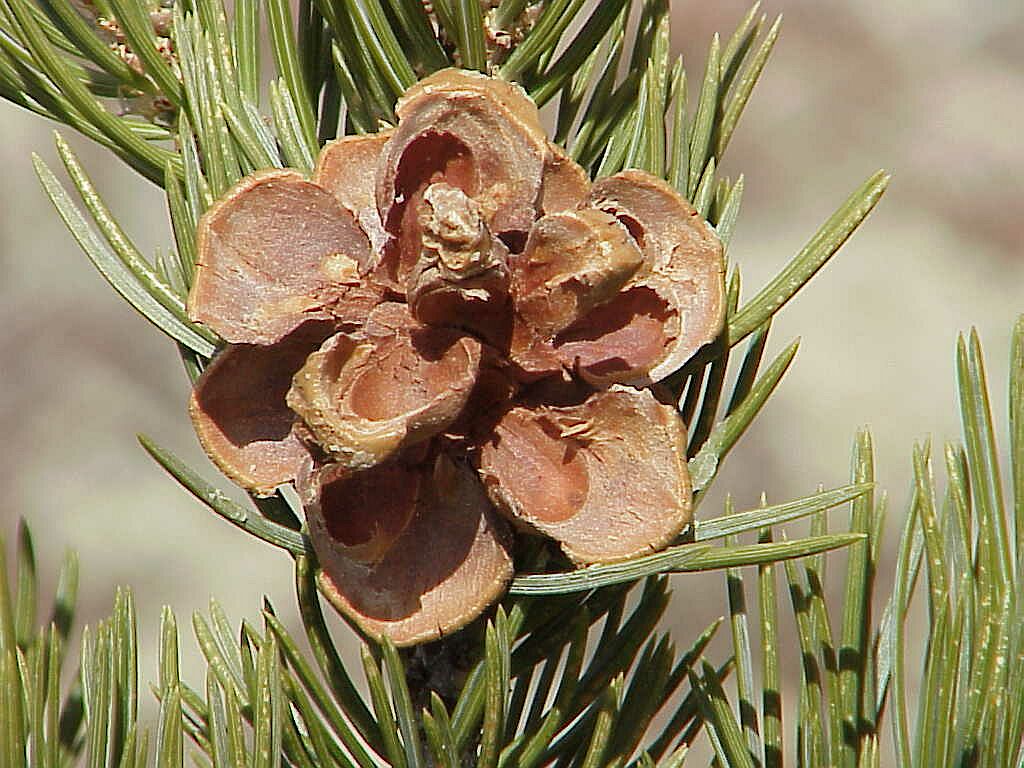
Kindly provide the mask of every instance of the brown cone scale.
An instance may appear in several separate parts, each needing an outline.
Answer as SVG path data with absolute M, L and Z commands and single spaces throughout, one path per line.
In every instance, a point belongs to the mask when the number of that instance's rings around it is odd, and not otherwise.
M 193 389 L 189 405 L 190 415 L 201 443 L 209 456 L 226 475 L 239 485 L 258 494 L 271 494 L 277 486 L 295 479 L 299 465 L 308 457 L 308 451 L 292 429 L 296 416 L 285 400 L 293 375 L 333 329 L 330 323 L 312 322 L 302 326 L 276 345 L 269 347 L 234 345 L 226 347 L 205 370 Z
M 189 317 L 208 326 L 231 343 L 273 344 L 309 319 L 331 319 L 331 308 L 356 282 L 370 259 L 369 241 L 351 213 L 332 195 L 292 170 L 261 171 L 244 179 L 202 217 L 197 232 L 197 271 L 188 302 Z
M 338 334 L 327 340 L 319 350 L 310 355 L 302 369 L 294 377 L 286 402 L 301 418 L 321 448 L 335 462 L 352 470 L 366 469 L 384 461 L 400 449 L 424 441 L 445 429 L 459 416 L 473 388 L 480 365 L 481 343 L 452 330 L 421 326 L 413 320 L 404 304 L 382 304 L 373 311 L 364 330 L 354 334 Z
M 528 381 L 576 366 L 575 350 L 558 350 L 559 334 L 571 327 L 603 304 L 615 300 L 620 291 L 643 264 L 643 256 L 630 234 L 612 215 L 590 208 L 546 215 L 535 223 L 523 253 L 510 259 L 513 276 L 514 325 L 510 345 L 510 358 L 518 367 L 524 380 Z M 601 337 L 593 337 L 594 354 L 601 354 L 605 349 Z
M 552 337 L 601 304 L 613 298 L 643 263 L 643 257 L 627 230 L 608 214 L 592 209 L 550 214 L 538 220 L 532 229 L 523 254 L 514 260 L 514 296 L 516 312 L 529 326 L 545 336 Z
M 477 334 L 492 344 L 502 346 L 509 334 L 509 288 L 508 249 L 502 241 L 490 233 L 477 203 L 460 189 L 444 182 L 428 185 L 417 201 L 417 231 L 419 235 L 419 254 L 406 282 L 406 297 L 413 315 L 420 322 L 461 328 Z
M 345 527 L 332 520 L 337 511 L 316 505 L 309 509 L 309 533 L 322 569 L 321 586 L 331 603 L 372 637 L 386 636 L 397 645 L 404 646 L 434 640 L 467 625 L 503 593 L 512 576 L 511 537 L 507 524 L 496 514 L 473 471 L 442 454 L 431 462 L 398 470 L 385 465 L 369 470 L 362 482 L 371 484 L 384 479 L 416 492 L 400 492 L 388 497 L 388 504 L 405 503 L 408 524 L 377 560 L 368 563 L 349 556 L 334 534 Z M 346 499 L 343 515 L 378 515 L 381 505 L 372 495 L 348 494 L 343 481 L 334 497 Z M 374 473 L 393 473 L 390 478 L 376 478 Z
M 581 404 L 562 407 L 513 407 L 495 426 L 493 438 L 480 452 L 480 473 L 491 499 L 511 519 L 558 541 L 569 558 L 581 564 L 616 561 L 656 551 L 671 542 L 692 518 L 692 495 L 686 461 L 686 432 L 675 409 L 659 402 L 650 391 L 617 386 L 594 394 Z
M 545 159 L 541 192 L 539 202 L 540 215 L 544 215 L 576 209 L 586 203 L 591 185 L 585 170 L 569 157 L 565 150 L 552 142 L 548 142 L 548 153 Z
M 435 73 L 409 90 L 398 102 L 399 125 L 385 147 L 377 171 L 377 203 L 386 229 L 395 235 L 407 200 L 430 183 L 442 180 L 457 186 L 481 205 L 488 227 L 497 236 L 515 232 L 525 236 L 536 217 L 536 206 L 548 144 L 540 125 L 536 107 L 517 86 L 475 73 L 449 69 Z
M 555 354 L 562 364 L 593 384 L 602 385 L 617 381 L 642 382 L 654 377 L 660 361 L 665 360 L 675 344 L 678 317 L 675 310 L 662 294 L 654 290 L 644 280 L 622 291 L 558 334 L 553 343 Z
M 330 464 L 313 469 L 308 475 L 299 475 L 297 485 L 308 515 L 321 518 L 337 552 L 361 564 L 370 565 L 378 563 L 408 526 L 422 496 L 425 474 L 414 469 L 400 455 L 370 471 L 354 472 L 339 464 Z M 414 450 L 407 453 L 411 456 L 419 453 Z
M 385 238 L 383 227 L 376 204 L 375 189 L 375 173 L 380 154 L 391 132 L 383 131 L 375 134 L 346 136 L 325 145 L 318 158 L 312 181 L 332 194 L 354 215 L 360 226 L 370 239 L 373 252 L 378 253 L 383 246 Z
M 627 170 L 600 180 L 592 186 L 591 205 L 618 218 L 634 236 L 644 253 L 646 263 L 631 283 L 630 287 L 642 287 L 658 295 L 668 312 L 663 323 L 663 336 L 666 342 L 665 352 L 645 369 L 593 377 L 595 383 L 619 382 L 645 384 L 660 380 L 677 370 L 702 346 L 714 340 L 722 329 L 725 313 L 725 299 L 723 247 L 714 231 L 676 190 L 663 180 L 643 171 Z M 653 318 L 655 314 L 649 312 L 636 315 Z

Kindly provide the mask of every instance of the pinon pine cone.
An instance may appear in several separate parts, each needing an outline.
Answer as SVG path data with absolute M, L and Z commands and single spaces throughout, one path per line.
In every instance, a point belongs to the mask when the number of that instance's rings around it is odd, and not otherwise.
M 513 572 L 514 533 L 549 536 L 578 565 L 623 559 L 663 548 L 691 519 L 692 495 L 685 455 L 686 431 L 675 408 L 660 401 L 651 386 L 680 367 L 722 328 L 724 304 L 722 247 L 713 231 L 672 187 L 642 171 L 626 171 L 591 184 L 583 170 L 545 138 L 535 106 L 516 85 L 473 73 L 445 69 L 416 84 L 397 103 L 398 127 L 375 135 L 342 138 L 324 147 L 311 180 L 289 170 L 262 171 L 243 180 L 202 217 L 198 234 L 198 265 L 188 313 L 229 342 L 198 379 L 190 409 L 200 441 L 227 477 L 258 495 L 293 482 L 301 497 L 329 599 L 367 632 L 405 645 L 434 639 L 466 624 L 502 595 Z

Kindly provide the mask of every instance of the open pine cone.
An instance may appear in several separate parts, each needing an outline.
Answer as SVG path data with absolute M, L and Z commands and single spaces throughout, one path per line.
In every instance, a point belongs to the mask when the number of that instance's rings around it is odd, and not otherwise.
M 651 388 L 719 334 L 724 316 L 723 250 L 714 232 L 672 187 L 645 172 L 626 171 L 591 184 L 584 171 L 544 136 L 535 106 L 516 85 L 474 73 L 444 69 L 412 87 L 397 104 L 398 127 L 375 135 L 345 137 L 324 146 L 311 180 L 292 170 L 263 171 L 243 180 L 201 218 L 198 265 L 188 313 L 229 342 L 197 381 L 190 408 L 200 441 L 224 474 L 259 495 L 293 482 L 305 504 L 308 528 L 333 604 L 373 636 L 387 635 L 400 646 L 434 639 L 466 624 L 502 595 L 513 572 L 511 523 L 523 532 L 550 536 L 576 564 L 621 560 L 665 547 L 691 519 L 692 494 L 686 463 L 686 432 L 675 408 L 662 403 Z

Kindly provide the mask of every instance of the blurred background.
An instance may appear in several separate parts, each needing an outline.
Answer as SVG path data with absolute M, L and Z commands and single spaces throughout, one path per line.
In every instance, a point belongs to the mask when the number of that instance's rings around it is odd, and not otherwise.
M 743 265 L 744 298 L 752 296 L 796 251 L 847 195 L 880 166 L 894 172 L 893 185 L 864 227 L 782 315 L 773 330 L 768 359 L 796 336 L 802 337 L 800 352 L 774 398 L 726 463 L 701 514 L 720 514 L 726 490 L 741 510 L 756 505 L 762 490 L 776 502 L 847 482 L 853 434 L 863 424 L 874 432 L 881 486 L 891 497 L 890 532 L 894 543 L 908 496 L 911 446 L 929 435 L 938 443 L 959 436 L 952 355 L 957 331 L 977 326 L 987 353 L 996 420 L 1004 428 L 1009 329 L 1024 306 L 1024 153 L 1019 127 L 1024 114 L 1024 7 L 1018 2 L 777 0 L 764 3 L 764 12 L 785 14 L 781 39 L 730 147 L 724 173 L 746 173 L 746 194 L 730 257 Z M 263 593 L 295 625 L 289 560 L 216 519 L 151 461 L 134 439 L 142 431 L 216 478 L 197 446 L 186 413 L 187 386 L 173 347 L 108 288 L 64 230 L 31 171 L 31 152 L 58 166 L 50 135 L 53 126 L 4 102 L 0 107 L 0 301 L 0 430 L 0 536 L 13 538 L 19 516 L 31 523 L 46 590 L 66 548 L 76 548 L 81 562 L 81 609 L 86 622 L 108 613 L 116 585 L 132 585 L 137 601 L 144 680 L 153 679 L 161 605 L 171 605 L 182 629 L 186 679 L 202 684 L 189 626 L 191 614 L 216 596 L 233 620 L 257 618 Z M 108 203 L 146 253 L 171 241 L 162 195 L 116 160 L 66 131 Z M 711 34 L 729 35 L 748 7 L 745 0 L 675 0 L 673 43 L 698 81 Z M 678 593 L 668 618 L 683 646 L 723 609 L 724 578 L 676 577 Z

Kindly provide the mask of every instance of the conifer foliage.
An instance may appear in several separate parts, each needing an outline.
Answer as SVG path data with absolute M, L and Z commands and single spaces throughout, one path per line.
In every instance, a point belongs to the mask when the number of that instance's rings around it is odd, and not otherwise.
M 107 207 L 63 137 L 55 139 L 64 182 L 39 155 L 32 159 L 41 183 L 77 244 L 120 296 L 174 344 L 190 380 L 198 380 L 225 342 L 206 326 L 192 321 L 186 302 L 196 277 L 200 218 L 235 185 L 258 170 L 300 179 L 312 173 L 324 144 L 339 137 L 387 132 L 397 126 L 396 101 L 420 80 L 449 67 L 474 70 L 518 84 L 538 108 L 552 103 L 552 150 L 600 184 L 629 168 L 660 180 L 712 226 L 726 257 L 724 312 L 716 338 L 658 382 L 658 394 L 682 416 L 694 520 L 661 551 L 578 567 L 534 538 L 518 549 L 506 596 L 467 627 L 432 643 L 399 650 L 387 637 L 360 636 L 362 670 L 342 665 L 319 592 L 326 587 L 301 506 L 262 487 L 242 506 L 152 438 L 141 437 L 142 447 L 204 506 L 237 528 L 289 553 L 305 637 L 294 638 L 265 603 L 258 622 L 234 625 L 215 602 L 191 621 L 209 673 L 198 686 L 178 676 L 178 621 L 168 609 L 161 620 L 156 723 L 141 723 L 136 616 L 130 590 L 117 593 L 111 617 L 84 631 L 78 653 L 69 653 L 78 579 L 74 555 L 66 558 L 48 617 L 37 616 L 36 562 L 27 526 L 17 533 L 13 570 L 0 561 L 0 764 L 15 766 L 301 766 L 680 766 L 695 744 L 709 745 L 720 766 L 780 766 L 787 754 L 799 765 L 877 766 L 894 750 L 900 765 L 1020 765 L 1024 696 L 1024 623 L 1017 595 L 1024 541 L 1024 322 L 1015 329 L 1010 397 L 1010 470 L 1016 502 L 1004 502 L 980 346 L 974 334 L 957 348 L 965 444 L 945 447 L 946 492 L 935 489 L 930 445 L 913 451 L 915 483 L 903 529 L 895 586 L 880 616 L 872 615 L 885 504 L 876 497 L 870 436 L 857 435 L 851 484 L 779 504 L 713 516 L 700 505 L 722 462 L 770 398 L 795 356 L 796 341 L 766 364 L 763 359 L 773 316 L 824 266 L 879 201 L 889 179 L 882 171 L 863 182 L 770 282 L 744 300 L 740 282 L 741 254 L 730 251 L 745 181 L 719 174 L 725 151 L 777 40 L 780 27 L 754 7 L 724 41 L 714 37 L 702 66 L 689 67 L 670 49 L 668 0 L 433 0 L 301 0 L 294 8 L 285 0 L 0 0 L 0 96 L 99 143 L 164 191 L 174 239 L 150 259 Z M 703 654 L 722 621 L 689 638 L 671 638 L 657 627 L 668 602 L 669 574 L 720 570 L 727 582 L 733 655 L 712 661 Z M 922 695 L 909 695 L 910 661 L 905 654 L 908 605 L 920 591 L 930 617 Z M 779 657 L 803 659 L 795 719 L 785 741 Z M 841 547 L 848 553 L 843 602 L 838 608 L 825 600 L 824 561 Z M 785 576 L 800 648 L 780 648 L 777 571 Z M 787 540 L 780 526 L 810 517 L 813 535 Z M 826 513 L 848 507 L 849 523 L 829 532 Z M 753 586 L 758 613 L 747 614 L 747 588 Z

